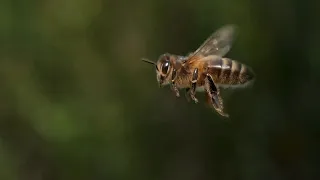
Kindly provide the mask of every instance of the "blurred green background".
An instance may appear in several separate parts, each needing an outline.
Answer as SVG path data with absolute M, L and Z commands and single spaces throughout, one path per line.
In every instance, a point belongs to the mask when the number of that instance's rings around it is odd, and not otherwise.
M 319 112 L 320 40 L 319 1 L 303 0 L 216 0 L 182 1 L 156 0 L 118 1 L 86 0 L 28 0 L 1 0 L 0 10 L 0 180 L 7 180 L 94 180 L 127 180 L 131 179 L 148 180 L 247 180 L 320 179 L 319 134 L 320 125 Z M 195 50 L 217 28 L 230 23 L 239 26 L 237 39 L 227 56 L 251 66 L 257 75 L 257 79 L 253 87 L 241 90 L 226 91 L 224 103 L 231 117 L 227 121 L 205 106 L 203 95 L 198 94 L 200 104 L 188 103 L 184 97 L 176 98 L 169 88 L 158 89 L 154 68 L 140 61 L 144 57 L 156 60 L 160 54 L 167 52 L 175 54 L 185 55 Z

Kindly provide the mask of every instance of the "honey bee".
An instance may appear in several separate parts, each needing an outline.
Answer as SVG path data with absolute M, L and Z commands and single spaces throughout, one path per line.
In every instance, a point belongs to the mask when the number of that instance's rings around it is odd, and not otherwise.
M 187 56 L 183 56 L 166 53 L 160 56 L 157 62 L 154 62 L 143 58 L 142 61 L 155 65 L 157 81 L 158 81 L 160 88 L 168 84 L 177 97 L 180 97 L 179 89 L 185 89 L 185 95 L 188 100 L 192 99 L 195 103 L 199 103 L 196 97 L 196 92 L 204 92 L 209 105 L 215 109 L 217 113 L 224 117 L 229 117 L 229 115 L 225 112 L 222 98 L 220 92 L 220 88 L 236 88 L 245 87 L 254 81 L 255 75 L 251 68 L 248 66 L 232 59 L 224 57 L 231 48 L 234 37 L 235 36 L 236 26 L 232 25 L 226 25 L 213 32 L 207 39 L 197 50 Z

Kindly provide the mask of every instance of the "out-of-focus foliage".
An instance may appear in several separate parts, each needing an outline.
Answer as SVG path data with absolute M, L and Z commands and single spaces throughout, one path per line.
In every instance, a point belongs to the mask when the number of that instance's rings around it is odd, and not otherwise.
M 163 0 L 117 1 L 87 0 L 67 0 L 41 1 L 3 0 L 0 9 L 0 180 L 78 179 L 115 179 L 178 180 L 241 179 L 245 180 L 278 179 L 319 179 L 319 148 L 318 143 L 320 123 L 319 114 L 320 39 L 319 2 L 308 0 L 271 0 L 267 1 L 231 0 L 170 1 Z M 252 66 L 258 77 L 252 88 L 224 92 L 226 109 L 232 118 L 225 120 L 204 105 L 203 95 L 198 93 L 200 104 L 188 103 L 184 97 L 176 99 L 169 88 L 158 89 L 154 68 L 140 61 L 141 56 L 156 60 L 160 54 L 167 52 L 184 55 L 194 50 L 217 28 L 231 23 L 239 27 L 238 36 L 232 49 L 227 56 Z

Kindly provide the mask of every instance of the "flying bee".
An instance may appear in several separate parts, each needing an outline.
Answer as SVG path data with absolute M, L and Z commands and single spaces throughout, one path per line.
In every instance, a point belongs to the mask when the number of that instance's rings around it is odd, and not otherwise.
M 253 82 L 255 74 L 250 67 L 237 61 L 224 57 L 231 48 L 235 34 L 236 28 L 234 25 L 225 25 L 211 34 L 207 40 L 195 51 L 186 56 L 182 56 L 166 53 L 160 56 L 157 62 L 155 62 L 145 59 L 141 59 L 145 62 L 155 65 L 156 71 L 156 76 L 160 87 L 167 85 L 169 85 L 177 97 L 180 97 L 179 89 L 185 89 L 185 95 L 188 100 L 192 99 L 195 103 L 199 103 L 196 97 L 196 92 L 204 92 L 209 105 L 214 109 L 222 116 L 229 117 L 229 115 L 225 112 L 222 98 L 220 92 L 220 88 L 236 88 L 245 87 Z

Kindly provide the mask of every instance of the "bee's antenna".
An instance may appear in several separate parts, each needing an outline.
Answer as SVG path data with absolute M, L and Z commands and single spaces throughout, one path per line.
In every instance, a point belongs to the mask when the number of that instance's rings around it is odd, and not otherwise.
M 155 62 L 152 61 L 145 58 L 142 58 L 141 60 L 147 63 L 155 65 Z

